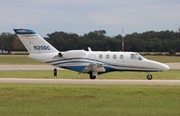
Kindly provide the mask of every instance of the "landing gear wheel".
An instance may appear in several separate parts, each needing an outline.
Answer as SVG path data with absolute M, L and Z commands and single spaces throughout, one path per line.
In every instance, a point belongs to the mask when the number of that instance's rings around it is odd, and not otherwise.
M 96 76 L 91 76 L 90 79 L 96 79 Z
M 89 77 L 91 78 L 89 79 L 96 79 L 96 76 L 92 75 L 92 72 Z
M 148 74 L 147 77 L 148 80 L 151 80 L 153 78 L 151 74 Z

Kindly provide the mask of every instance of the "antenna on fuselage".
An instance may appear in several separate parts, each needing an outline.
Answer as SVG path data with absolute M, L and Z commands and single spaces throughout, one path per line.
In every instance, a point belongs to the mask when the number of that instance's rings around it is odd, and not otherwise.
M 122 52 L 124 52 L 124 28 L 122 28 Z
M 88 47 L 88 51 L 92 52 L 92 51 L 90 47 Z

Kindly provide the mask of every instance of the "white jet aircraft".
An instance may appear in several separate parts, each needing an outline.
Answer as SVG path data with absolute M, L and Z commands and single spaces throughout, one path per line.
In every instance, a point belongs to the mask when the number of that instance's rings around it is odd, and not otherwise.
M 14 29 L 15 32 L 26 48 L 30 54 L 29 55 L 30 58 L 58 67 L 71 70 L 76 71 L 80 73 L 87 73 L 90 75 L 90 79 L 95 79 L 98 75 L 99 74 L 106 73 L 114 71 L 129 71 L 146 72 L 148 73 L 147 77 L 148 81 L 152 79 L 152 74 L 151 76 L 150 72 L 156 72 L 165 71 L 169 69 L 169 66 L 166 65 L 155 61 L 149 60 L 145 58 L 139 54 L 135 52 L 114 52 L 106 51 L 108 52 L 102 51 L 92 51 L 91 48 L 88 48 L 88 51 L 82 50 L 71 50 L 63 52 L 61 52 L 56 49 L 41 37 L 32 30 L 26 29 Z

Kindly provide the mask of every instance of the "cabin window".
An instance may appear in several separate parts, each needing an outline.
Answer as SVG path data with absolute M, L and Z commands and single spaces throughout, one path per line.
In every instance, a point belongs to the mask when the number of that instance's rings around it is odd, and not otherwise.
M 108 53 L 106 56 L 106 59 L 109 59 L 110 57 Z
M 102 59 L 103 57 L 102 53 L 101 55 L 100 53 L 99 58 Z
M 131 54 L 131 59 L 135 59 L 134 60 L 138 58 L 134 55 L 136 54 Z
M 114 59 L 116 59 L 116 55 L 114 53 L 113 58 Z
M 122 55 L 120 55 L 120 59 L 123 59 L 125 57 Z

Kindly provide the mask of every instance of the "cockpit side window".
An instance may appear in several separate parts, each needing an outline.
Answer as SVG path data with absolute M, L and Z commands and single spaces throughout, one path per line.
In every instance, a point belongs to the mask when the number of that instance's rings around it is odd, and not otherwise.
M 131 59 L 136 60 L 138 58 L 134 55 L 136 54 L 131 54 Z
M 136 53 L 136 55 L 138 59 L 139 60 L 143 60 L 143 56 L 139 55 L 141 54 Z

